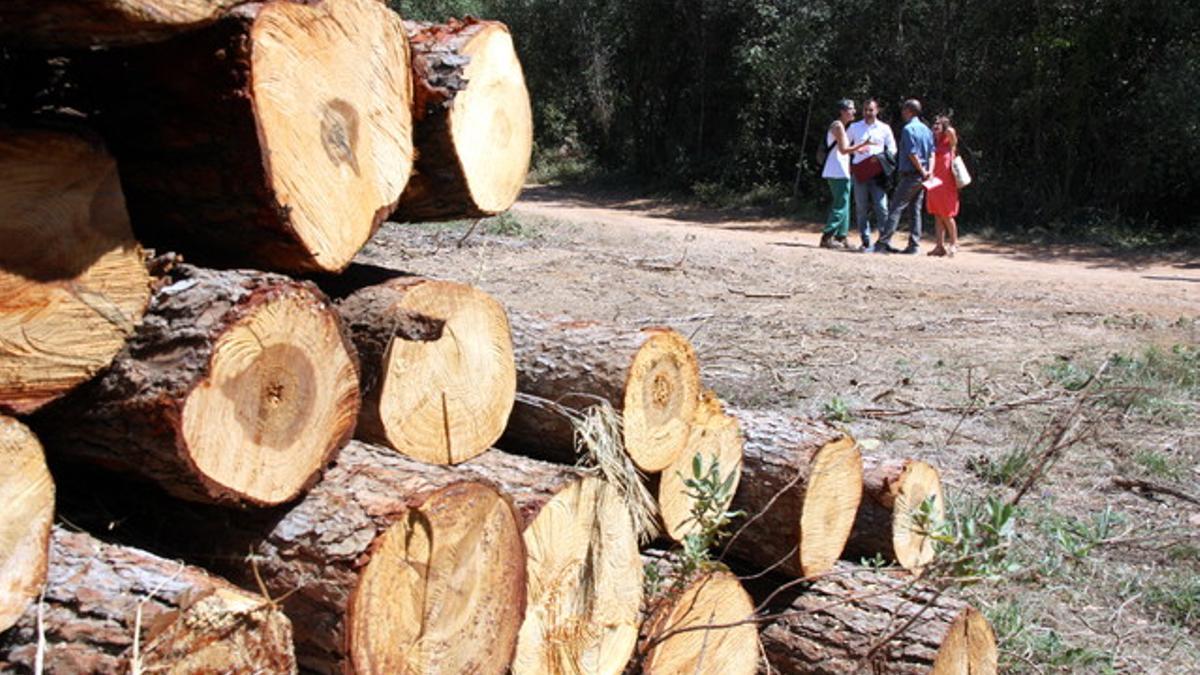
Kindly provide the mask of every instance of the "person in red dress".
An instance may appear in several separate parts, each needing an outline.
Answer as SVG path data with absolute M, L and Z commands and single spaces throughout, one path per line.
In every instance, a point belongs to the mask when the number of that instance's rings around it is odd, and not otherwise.
M 935 150 L 933 160 L 933 175 L 940 183 L 926 191 L 926 207 L 928 212 L 936 218 L 936 247 L 927 254 L 933 256 L 952 256 L 957 252 L 958 242 L 956 217 L 959 212 L 959 198 L 957 185 L 953 173 L 952 164 L 957 152 L 958 136 L 948 115 L 940 115 L 935 118 L 933 128 L 935 139 Z

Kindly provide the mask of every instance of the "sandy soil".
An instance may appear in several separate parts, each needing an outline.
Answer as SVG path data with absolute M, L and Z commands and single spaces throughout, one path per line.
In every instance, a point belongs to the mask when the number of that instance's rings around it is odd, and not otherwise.
M 818 249 L 817 224 L 750 218 L 667 203 L 537 187 L 527 190 L 511 219 L 492 225 L 493 234 L 475 233 L 458 245 L 467 226 L 385 226 L 361 260 L 475 283 L 514 308 L 639 325 L 670 325 L 693 338 L 708 386 L 738 406 L 779 408 L 818 417 L 840 402 L 850 411 L 852 432 L 879 455 L 923 457 L 941 467 L 952 492 L 977 496 L 990 490 L 971 469 L 973 458 L 996 456 L 1030 440 L 1071 398 L 1045 375 L 1049 365 L 1069 363 L 1092 369 L 1113 354 L 1139 354 L 1152 345 L 1200 344 L 1200 259 L 1119 259 L 1091 251 L 1003 246 L 968 238 L 956 259 L 874 255 Z M 1011 660 L 1065 658 L 1058 670 L 1095 671 L 1063 653 L 1064 649 L 1094 650 L 1121 672 L 1200 672 L 1200 617 L 1171 625 L 1138 584 L 1159 575 L 1200 574 L 1200 552 L 1181 562 L 1163 553 L 1161 537 L 1194 538 L 1200 527 L 1200 507 L 1161 496 L 1155 499 L 1111 486 L 1110 477 L 1127 471 L 1133 455 L 1150 449 L 1183 470 L 1186 490 L 1200 494 L 1200 435 L 1193 407 L 1184 423 L 1156 424 L 1110 419 L 1095 441 L 1071 450 L 1029 500 L 1022 535 L 1032 547 L 1046 547 L 1040 522 L 1062 516 L 1084 519 L 1108 507 L 1122 514 L 1126 529 L 1152 522 L 1155 536 L 1140 544 L 1109 546 L 1051 579 L 1043 576 L 972 592 L 994 611 L 1017 602 L 1022 626 L 1010 627 Z

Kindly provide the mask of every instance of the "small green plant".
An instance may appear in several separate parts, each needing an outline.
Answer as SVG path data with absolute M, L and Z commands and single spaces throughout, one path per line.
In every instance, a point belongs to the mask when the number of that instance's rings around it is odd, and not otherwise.
M 1029 663 L 1058 670 L 1072 670 L 1085 669 L 1089 672 L 1114 673 L 1111 654 L 1088 648 L 1067 644 L 1055 630 L 1030 624 L 1025 615 L 1028 609 L 1015 600 L 1005 600 L 985 608 L 985 614 L 993 626 L 1001 652 L 1001 672 L 1029 672 Z
M 932 496 L 919 504 L 913 515 L 914 530 L 923 533 L 933 541 L 935 558 L 928 571 L 931 577 L 949 578 L 961 584 L 971 584 L 979 581 L 1000 579 L 1019 570 L 1021 564 L 1008 560 L 1008 554 L 1014 540 L 1016 531 L 1016 507 L 993 496 L 983 500 L 959 500 L 951 503 L 942 520 L 937 520 Z
M 731 500 L 737 473 L 731 470 L 725 478 L 721 476 L 719 460 L 715 457 L 707 469 L 704 468 L 701 453 L 696 453 L 691 462 L 692 476 L 684 479 L 685 492 L 692 501 L 690 514 L 683 524 L 692 526 L 690 532 L 683 537 L 682 549 L 675 572 L 678 577 L 685 580 L 712 563 L 710 551 L 730 534 L 727 529 L 733 520 L 745 514 L 739 511 L 730 511 L 725 507 Z
M 1025 474 L 1035 456 L 1035 450 L 1030 447 L 1018 447 L 1005 452 L 996 457 L 978 456 L 969 458 L 967 464 L 969 469 L 986 482 L 994 485 L 1007 486 L 1015 484 L 1018 478 Z
M 1047 377 L 1068 391 L 1079 391 L 1090 382 L 1093 376 L 1093 371 L 1087 369 L 1066 358 L 1059 358 L 1045 368 Z
M 1182 479 L 1185 474 L 1184 468 L 1179 461 L 1164 453 L 1152 450 L 1142 450 L 1134 454 L 1133 461 L 1145 474 L 1151 477 L 1166 479 Z
M 853 422 L 854 418 L 850 408 L 847 402 L 838 396 L 834 396 L 822 406 L 822 415 L 825 420 L 832 422 L 847 424 Z
M 1081 560 L 1085 558 L 1097 547 L 1114 536 L 1117 527 L 1127 521 L 1124 515 L 1115 511 L 1110 507 L 1106 507 L 1102 512 L 1093 515 L 1086 521 L 1068 516 L 1051 517 L 1042 521 L 1041 529 L 1050 536 L 1060 551 L 1070 559 Z
M 537 233 L 537 229 L 524 222 L 510 211 L 506 211 L 494 217 L 485 220 L 483 230 L 487 234 L 491 235 L 523 238 L 534 237 Z
M 1200 575 L 1186 572 L 1178 572 L 1170 576 L 1162 577 L 1146 585 L 1145 590 L 1146 603 L 1155 609 L 1163 612 L 1169 621 L 1188 629 L 1200 629 Z

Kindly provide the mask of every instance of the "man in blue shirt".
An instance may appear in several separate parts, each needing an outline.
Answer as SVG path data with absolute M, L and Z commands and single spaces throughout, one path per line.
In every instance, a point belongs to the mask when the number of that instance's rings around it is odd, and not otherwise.
M 898 228 L 904 212 L 912 208 L 912 223 L 907 246 L 902 253 L 917 255 L 922 231 L 922 212 L 924 204 L 924 188 L 921 183 L 932 175 L 931 159 L 934 151 L 934 140 L 931 130 L 920 120 L 921 104 L 916 98 L 904 101 L 901 113 L 905 124 L 901 133 L 898 156 L 898 181 L 892 197 L 886 224 L 881 229 L 879 240 L 875 248 L 878 253 L 895 253 L 902 252 L 890 244 L 891 238 Z

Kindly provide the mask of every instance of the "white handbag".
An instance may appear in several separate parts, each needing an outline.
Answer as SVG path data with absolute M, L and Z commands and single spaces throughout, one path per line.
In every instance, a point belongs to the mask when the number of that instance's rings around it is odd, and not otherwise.
M 957 188 L 962 188 L 971 184 L 972 178 L 961 156 L 956 155 L 952 163 L 952 171 Z

